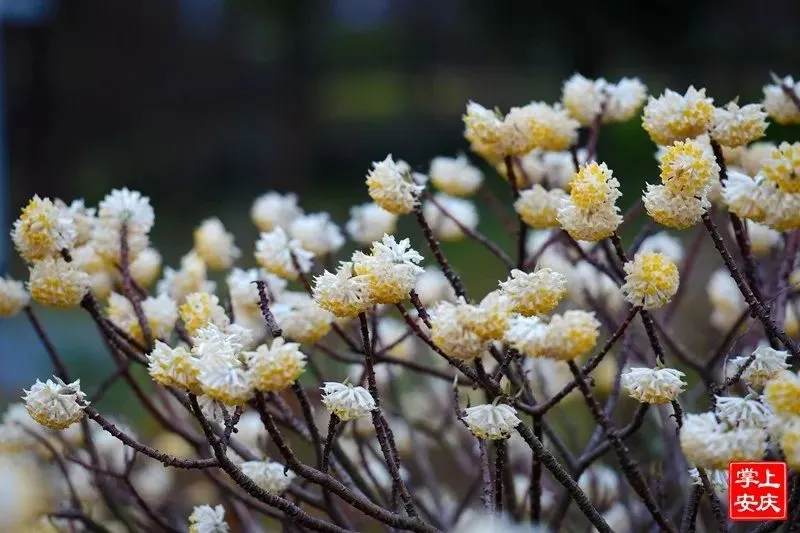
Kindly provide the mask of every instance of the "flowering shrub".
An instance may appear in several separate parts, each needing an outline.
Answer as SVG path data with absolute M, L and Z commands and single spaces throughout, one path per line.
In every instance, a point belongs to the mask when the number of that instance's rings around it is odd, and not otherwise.
M 576 75 L 564 84 L 561 104 L 534 102 L 503 114 L 470 101 L 463 118 L 469 147 L 509 183 L 515 219 L 492 202 L 516 241 L 515 249 L 506 251 L 479 232 L 474 197 L 491 178 L 465 156 L 434 158 L 427 176 L 391 155 L 372 165 L 345 230 L 359 249 L 335 263 L 346 236 L 327 213 L 304 213 L 295 195 L 270 192 L 255 200 L 250 216 L 262 234 L 250 248 L 257 268 L 235 266 L 247 256 L 217 217 L 202 222 L 193 234 L 193 247 L 176 268 L 164 267 L 148 236 L 156 218 L 148 198 L 129 189 L 114 190 L 95 208 L 36 196 L 23 208 L 10 237 L 30 269 L 28 282 L 0 279 L 0 315 L 26 314 L 51 358 L 54 376 L 37 381 L 4 414 L 0 428 L 0 468 L 12 502 L 0 520 L 3 531 L 272 531 L 281 522 L 285 531 L 372 531 L 379 526 L 412 531 L 617 531 L 726 529 L 726 467 L 732 460 L 784 459 L 792 469 L 791 518 L 800 514 L 800 359 L 797 256 L 800 243 L 800 143 L 761 143 L 770 116 L 779 123 L 800 123 L 800 86 L 788 77 L 764 88 L 765 103 L 717 107 L 703 88 L 648 97 L 640 80 L 592 80 Z M 94 390 L 86 392 L 49 340 L 32 304 L 63 308 L 81 306 L 95 323 L 117 369 Z M 622 177 L 598 159 L 597 142 L 603 124 L 629 120 L 641 112 L 644 129 L 658 146 L 659 175 L 625 213 L 620 208 Z M 709 324 L 697 324 L 717 346 L 707 355 L 686 348 L 676 324 L 701 245 L 711 242 L 723 265 L 708 278 Z M 470 293 L 439 243 L 463 238 L 487 249 L 509 272 L 488 295 Z M 145 439 L 96 408 L 109 385 L 123 380 L 159 427 L 160 434 Z M 413 216 L 421 230 L 414 240 L 393 234 L 399 216 Z M 680 239 L 661 226 L 675 230 L 696 227 L 693 243 L 685 252 Z M 648 217 L 627 243 L 619 232 L 646 211 Z M 135 376 L 139 367 L 151 378 L 146 385 Z

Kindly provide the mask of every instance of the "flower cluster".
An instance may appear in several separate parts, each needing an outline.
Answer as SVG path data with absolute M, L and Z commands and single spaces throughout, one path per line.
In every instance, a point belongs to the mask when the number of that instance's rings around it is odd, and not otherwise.
M 569 197 L 562 200 L 556 218 L 563 228 L 576 240 L 597 241 L 614 234 L 622 219 L 615 201 L 621 196 L 618 179 L 614 178 L 611 170 L 603 163 L 598 164 L 593 162 L 581 167 L 570 183 L 570 192 Z
M 398 157 L 374 162 L 345 222 L 326 212 L 306 212 L 296 194 L 269 191 L 255 199 L 249 211 L 258 236 L 246 246 L 214 215 L 200 218 L 177 265 L 163 267 L 161 253 L 149 242 L 156 215 L 147 196 L 126 188 L 113 190 L 96 206 L 35 196 L 23 207 L 10 236 L 26 267 L 27 279 L 0 278 L 0 318 L 29 321 L 55 367 L 53 379 L 37 380 L 0 417 L 0 500 L 12 502 L 0 516 L 0 531 L 179 529 L 197 533 L 223 533 L 260 524 L 265 515 L 291 518 L 292 528 L 314 530 L 358 529 L 355 510 L 391 529 L 521 532 L 517 517 L 545 518 L 563 528 L 589 520 L 596 530 L 670 529 L 668 508 L 684 508 L 683 490 L 708 475 L 714 492 L 724 497 L 728 463 L 783 456 L 791 469 L 800 469 L 800 375 L 797 368 L 800 309 L 797 231 L 800 227 L 800 142 L 762 142 L 770 117 L 780 123 L 800 123 L 799 86 L 788 76 L 764 88 L 764 103 L 716 106 L 703 88 L 650 96 L 638 78 L 590 79 L 577 74 L 564 82 L 559 104 L 536 101 L 500 112 L 469 101 L 462 121 L 472 154 L 431 157 L 425 175 Z M 642 127 L 656 144 L 660 180 L 648 184 L 641 200 L 623 216 L 621 182 L 597 154 L 603 124 L 634 119 L 643 105 Z M 90 318 L 115 362 L 114 372 L 95 385 L 71 377 L 73 359 L 61 357 L 37 306 L 80 307 Z M 641 441 L 651 414 L 667 436 L 677 426 L 680 438 L 662 438 L 664 449 L 690 466 L 658 472 L 672 489 L 654 499 L 638 489 L 649 482 L 642 465 L 652 451 L 614 444 L 620 437 Z M 105 417 L 109 390 L 119 379 L 159 423 L 139 436 L 126 419 Z M 570 434 L 570 419 L 582 416 L 604 431 Z M 476 255 L 471 273 L 459 259 L 474 262 L 470 246 L 482 247 L 491 266 Z M 641 208 L 665 229 L 634 222 Z M 637 488 L 645 503 L 625 501 L 628 483 Z M 690 243 L 677 231 L 704 221 Z M 430 465 L 458 466 L 442 480 Z M 578 502 L 564 514 L 558 490 Z M 513 212 L 492 189 L 505 186 Z M 509 516 L 482 516 L 503 504 Z M 716 248 L 725 268 L 707 261 Z M 601 465 L 602 449 L 614 454 L 613 462 Z M 472 273 L 482 284 L 483 291 L 469 283 Z M 624 477 L 611 464 L 626 465 Z M 635 410 L 635 421 L 620 419 Z

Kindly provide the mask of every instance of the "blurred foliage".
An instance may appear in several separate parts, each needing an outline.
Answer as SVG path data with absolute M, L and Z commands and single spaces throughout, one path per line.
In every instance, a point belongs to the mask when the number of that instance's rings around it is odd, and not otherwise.
M 158 217 L 152 238 L 170 266 L 192 247 L 191 229 L 202 219 L 215 214 L 234 232 L 244 253 L 243 266 L 253 265 L 252 248 L 257 234 L 248 217 L 252 198 L 270 189 L 297 191 L 307 212 L 327 210 L 343 225 L 350 206 L 368 200 L 362 180 L 371 163 L 391 153 L 423 172 L 433 156 L 467 151 L 459 118 L 468 99 L 503 108 L 533 100 L 557 101 L 562 81 L 576 70 L 590 76 L 640 76 L 654 94 L 668 86 L 680 90 L 692 83 L 702 85 L 720 102 L 739 96 L 746 102 L 759 100 L 770 71 L 798 74 L 795 54 L 800 40 L 796 27 L 800 6 L 795 0 L 768 0 L 755 9 L 749 0 L 570 2 L 489 2 L 478 0 L 370 0 L 296 1 L 227 0 L 215 18 L 199 26 L 189 24 L 192 0 L 131 0 L 108 3 L 86 0 L 61 1 L 53 17 L 41 26 L 4 26 L 11 183 L 11 217 L 32 193 L 84 199 L 94 205 L 110 188 L 128 186 L 150 195 Z M 603 127 L 598 150 L 623 185 L 622 209 L 635 202 L 644 181 L 657 177 L 654 147 L 637 121 Z M 86 316 L 63 322 L 47 313 L 43 320 L 91 391 L 95 372 L 111 368 L 101 346 L 83 344 L 93 332 Z M 504 272 L 490 253 L 470 243 L 445 244 L 445 252 L 477 296 L 493 289 Z M 11 391 L 31 382 L 45 358 L 33 337 L 6 326 L 1 331 L 6 357 L 21 366 L 2 383 Z M 513 245 L 496 218 L 483 208 L 479 230 L 508 249 Z M 510 198 L 506 184 L 486 168 L 488 186 L 505 202 Z M 412 220 L 402 220 L 399 231 L 424 247 Z M 769 136 L 796 139 L 796 131 L 772 125 Z M 117 383 L 103 402 L 118 402 L 127 388 Z M 17 260 L 11 271 L 18 275 L 25 267 Z

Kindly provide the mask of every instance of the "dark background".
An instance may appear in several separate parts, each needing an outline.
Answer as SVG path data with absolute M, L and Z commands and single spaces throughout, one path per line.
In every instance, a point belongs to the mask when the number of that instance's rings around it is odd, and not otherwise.
M 719 104 L 739 96 L 743 102 L 759 101 L 770 72 L 800 75 L 800 1 L 695 0 L 597 2 L 593 1 L 405 0 L 271 1 L 261 0 L 1 0 L 4 66 L 5 156 L 0 173 L 7 194 L 0 194 L 0 226 L 4 232 L 33 193 L 70 199 L 81 197 L 94 206 L 111 188 L 129 186 L 151 197 L 157 216 L 152 239 L 170 265 L 191 247 L 191 229 L 203 218 L 216 214 L 234 231 L 248 265 L 256 233 L 247 216 L 253 198 L 270 189 L 297 191 L 307 211 L 327 210 L 343 225 L 349 206 L 368 200 L 362 181 L 370 163 L 392 153 L 424 171 L 431 157 L 466 150 L 460 116 L 468 99 L 504 109 L 533 100 L 557 101 L 562 81 L 575 72 L 594 77 L 639 76 L 654 95 L 669 87 L 683 92 L 690 83 L 706 87 Z M 616 171 L 630 204 L 646 178 L 655 178 L 654 148 L 636 120 L 603 128 L 599 156 Z M 47 361 L 22 319 L 0 323 L 0 356 L 8 362 L 1 384 L 10 394 L 47 373 Z M 75 332 L 91 332 L 85 317 L 68 314 L 46 317 L 55 338 L 77 362 L 89 366 L 99 348 Z M 494 284 L 476 259 L 466 277 Z M 11 274 L 25 278 L 23 264 L 14 256 L 9 266 Z M 497 227 L 486 216 L 480 230 L 494 237 Z M 795 138 L 798 134 L 770 126 L 770 135 Z M 457 245 L 455 262 L 469 254 Z

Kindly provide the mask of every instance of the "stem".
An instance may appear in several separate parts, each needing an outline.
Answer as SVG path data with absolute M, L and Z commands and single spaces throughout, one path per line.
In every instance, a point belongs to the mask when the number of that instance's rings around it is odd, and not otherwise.
M 702 485 L 694 486 L 688 500 L 681 523 L 680 532 L 683 533 L 694 533 L 696 530 L 696 520 L 700 502 L 704 489 Z
M 632 307 L 629 312 L 626 318 L 613 334 L 607 339 L 601 350 L 586 363 L 580 371 L 581 377 L 586 377 L 601 363 L 604 358 L 630 325 L 637 314 L 641 311 L 641 307 Z M 546 402 L 533 408 L 533 415 L 542 415 L 557 404 L 575 388 L 578 384 L 578 380 L 573 380 Z
M 128 226 L 124 222 L 120 230 L 120 250 L 121 268 L 124 292 L 126 297 L 131 303 L 142 333 L 146 347 L 149 352 L 153 345 L 153 336 L 149 321 L 146 316 L 141 305 L 140 295 L 135 291 L 129 267 L 130 265 L 130 259 L 128 237 Z
M 414 207 L 414 211 L 417 221 L 421 228 L 428 245 L 445 276 L 450 283 L 458 297 L 462 297 L 466 299 L 466 291 L 460 278 L 453 270 L 443 253 L 439 244 L 434 235 L 432 230 L 424 216 L 421 203 L 417 202 Z
M 271 335 L 274 338 L 282 336 L 282 330 L 278 325 L 274 316 L 270 309 L 269 304 L 270 302 L 266 292 L 266 282 L 262 280 L 257 280 L 253 282 L 256 284 L 259 296 L 259 307 L 266 322 Z
M 426 309 L 422 303 L 417 292 L 413 288 L 409 293 L 409 297 L 412 304 L 417 311 L 419 317 L 428 328 L 432 328 L 431 327 L 430 317 Z
M 745 274 L 751 289 L 758 300 L 763 301 L 763 296 L 760 288 L 761 284 L 758 278 L 755 262 L 753 258 L 750 242 L 743 221 L 734 213 L 730 211 L 729 215 L 734 232 L 735 239 L 740 249 L 744 263 Z M 716 161 L 720 169 L 719 177 L 720 183 L 724 185 L 727 180 L 727 169 L 722 148 L 713 138 L 710 142 Z
M 680 301 L 688 285 L 687 281 L 690 277 L 699 254 L 703 234 L 702 229 L 697 227 L 681 271 L 679 277 L 680 282 L 676 293 L 671 303 L 667 309 L 664 318 L 664 323 L 668 326 L 673 317 Z
M 573 361 L 568 361 L 570 370 L 579 382 L 579 387 L 590 410 L 597 423 L 603 427 L 618 457 L 623 471 L 634 489 L 640 496 L 653 517 L 662 529 L 674 533 L 678 532 L 675 527 L 664 515 L 646 484 L 637 464 L 631 457 L 629 449 L 624 445 L 611 421 L 604 416 L 586 381 L 580 374 L 580 370 Z
M 510 270 L 515 265 L 504 251 L 487 237 L 478 231 L 470 228 L 466 226 L 454 216 L 432 196 L 427 196 L 427 198 L 442 214 L 453 222 L 467 236 L 483 246 L 496 257 Z
M 547 450 L 539 439 L 533 433 L 531 429 L 522 422 L 516 428 L 525 442 L 529 445 L 535 455 L 541 460 L 543 464 L 552 474 L 557 481 L 562 484 L 583 513 L 600 533 L 614 533 L 606 522 L 574 479 L 558 462 L 552 454 Z
M 493 497 L 489 458 L 486 441 L 482 439 L 478 439 L 480 455 L 481 472 L 483 485 L 482 498 L 484 509 L 487 514 L 491 514 L 494 506 L 492 501 Z
M 534 456 L 532 460 L 531 477 L 531 481 L 529 489 L 531 522 L 535 524 L 540 522 L 541 516 L 541 484 L 542 464 L 538 457 Z M 533 431 L 534 435 L 538 440 L 542 441 L 542 420 L 541 416 L 533 416 Z
M 270 493 L 255 484 L 252 479 L 245 475 L 240 468 L 228 458 L 223 447 L 214 436 L 213 430 L 202 412 L 195 396 L 190 394 L 189 400 L 195 415 L 199 422 L 213 450 L 221 468 L 228 474 L 235 483 L 253 497 L 265 503 L 282 511 L 289 518 L 299 524 L 316 531 L 321 531 L 329 533 L 344 533 L 351 531 L 313 517 L 309 515 L 299 507 L 285 498 Z
M 102 417 L 102 415 L 90 406 L 84 406 L 84 411 L 89 418 L 99 424 L 103 429 L 126 445 L 141 453 L 158 461 L 167 466 L 184 469 L 197 469 L 210 468 L 218 466 L 217 460 L 213 458 L 203 459 L 196 459 L 182 458 L 170 455 L 150 447 L 137 441 L 122 431 L 109 421 Z
M 701 467 L 697 467 L 698 473 L 705 491 L 707 493 L 711 506 L 712 512 L 717 522 L 719 533 L 725 533 L 727 530 L 727 521 L 723 512 L 721 504 L 713 488 L 705 470 Z
M 517 214 L 518 221 L 517 240 L 517 268 L 522 269 L 525 263 L 525 244 L 528 228 L 521 216 Z M 520 195 L 516 180 L 514 168 L 514 158 L 511 156 L 505 156 L 504 161 L 507 176 L 512 192 L 513 198 L 516 202 Z
M 503 512 L 503 481 L 506 457 L 507 452 L 505 440 L 498 440 L 494 442 L 495 454 L 495 468 L 494 491 L 494 507 L 495 513 L 499 514 Z
M 71 382 L 66 365 L 61 357 L 30 306 L 26 306 L 24 310 L 32 326 L 43 345 L 54 368 L 55 375 L 60 378 L 66 383 Z
M 755 295 L 747 284 L 726 247 L 715 224 L 708 213 L 702 214 L 702 219 L 714 243 L 715 247 L 722 257 L 724 262 L 750 309 L 752 316 L 759 319 L 763 325 L 770 339 L 778 339 L 794 357 L 800 356 L 800 349 L 794 341 L 780 328 L 773 322 L 767 309 Z
M 333 442 L 336 437 L 337 430 L 339 426 L 340 418 L 336 415 L 331 413 L 330 417 L 326 439 L 323 451 L 322 460 L 320 469 L 323 473 L 327 473 L 329 462 L 329 457 Z
M 391 429 L 384 419 L 380 406 L 380 400 L 374 368 L 374 361 L 371 346 L 367 318 L 365 313 L 359 313 L 359 319 L 361 328 L 363 348 L 365 355 L 365 370 L 367 375 L 368 389 L 375 402 L 376 409 L 372 411 L 372 420 L 381 449 L 393 480 L 394 486 L 399 492 L 402 499 L 407 513 L 413 518 L 418 516 L 412 500 L 407 488 L 400 474 L 400 462 L 395 460 L 394 439 Z

